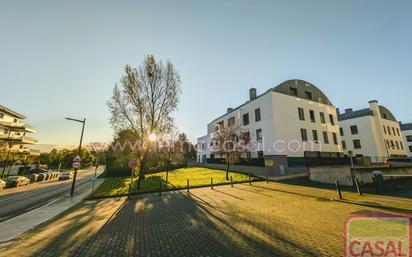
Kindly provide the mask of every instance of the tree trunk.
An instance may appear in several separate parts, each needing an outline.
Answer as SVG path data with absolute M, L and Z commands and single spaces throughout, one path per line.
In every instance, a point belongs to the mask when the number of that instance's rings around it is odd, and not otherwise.
M 139 168 L 139 174 L 137 182 L 137 189 L 139 190 L 141 187 L 141 181 L 143 180 L 144 176 L 145 162 L 144 157 L 140 159 Z
M 226 180 L 229 180 L 229 160 L 227 160 L 226 165 Z

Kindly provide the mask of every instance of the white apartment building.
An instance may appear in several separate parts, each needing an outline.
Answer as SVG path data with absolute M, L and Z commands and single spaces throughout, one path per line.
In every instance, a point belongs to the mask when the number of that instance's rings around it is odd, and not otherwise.
M 361 156 L 370 156 L 372 162 L 384 162 L 387 157 L 405 157 L 407 153 L 399 123 L 391 112 L 383 106 L 379 105 L 378 101 L 374 100 L 369 101 L 369 107 L 364 109 L 354 111 L 351 109 L 346 109 L 345 113 L 339 114 L 340 134 L 343 139 L 342 146 L 346 155 Z
M 260 158 L 277 155 L 292 157 L 338 157 L 343 155 L 336 108 L 332 104 L 324 93 L 312 84 L 302 80 L 288 80 L 258 96 L 255 88 L 250 89 L 248 101 L 235 108 L 228 108 L 227 112 L 214 120 L 207 125 L 207 135 L 198 139 L 197 162 L 205 162 L 209 159 L 225 157 L 213 152 L 213 147 L 218 127 L 232 125 L 241 126 L 248 134 L 252 146 L 242 157 Z
M 411 157 L 412 157 L 412 123 L 402 124 L 401 122 L 400 127 L 401 125 L 402 135 L 403 133 L 405 147 L 407 151 L 408 156 Z
M 0 147 L 6 149 L 10 149 L 11 152 L 15 152 L 29 154 L 32 152 L 26 145 L 34 144 L 37 143 L 37 140 L 27 136 L 25 136 L 29 133 L 36 133 L 36 131 L 33 127 L 22 122 L 26 117 L 0 104 Z

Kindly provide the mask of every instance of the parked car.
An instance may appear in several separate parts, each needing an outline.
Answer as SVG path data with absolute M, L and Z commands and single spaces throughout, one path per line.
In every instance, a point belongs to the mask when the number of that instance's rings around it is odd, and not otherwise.
M 4 180 L 0 179 L 0 190 L 4 189 L 6 186 L 6 182 Z
M 40 182 L 47 180 L 46 179 L 46 175 L 47 177 L 46 173 L 38 173 L 38 176 L 37 181 Z
M 412 166 L 412 158 L 390 158 L 385 162 L 388 164 L 393 167 L 406 166 Z
M 74 172 L 69 172 L 65 171 L 67 172 L 62 172 L 59 178 L 59 180 L 62 180 L 73 179 L 74 174 L 72 173 Z
M 50 180 L 52 175 L 50 172 L 46 172 L 46 174 L 45 172 L 46 176 L 45 180 Z
M 6 187 L 18 187 L 23 185 L 27 185 L 31 182 L 30 181 L 27 177 L 21 176 L 10 176 L 6 178 Z
M 38 181 L 38 179 L 39 175 L 37 174 L 31 174 L 30 177 L 30 183 L 33 183 Z

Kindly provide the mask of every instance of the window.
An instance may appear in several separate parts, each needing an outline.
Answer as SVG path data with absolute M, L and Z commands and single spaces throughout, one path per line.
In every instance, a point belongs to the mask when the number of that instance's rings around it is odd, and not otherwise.
M 331 125 L 335 125 L 334 116 L 331 114 L 329 114 L 329 118 Z
M 258 154 L 258 158 L 260 159 L 264 158 L 264 156 L 263 151 L 259 151 L 257 152 Z
M 232 117 L 228 119 L 228 127 L 235 125 L 235 117 Z
M 327 123 L 325 121 L 325 114 L 322 112 L 320 112 L 320 119 L 322 124 L 323 124 Z
M 398 141 L 395 141 L 396 145 L 396 147 L 399 151 L 400 147 L 399 149 L 399 145 Z
M 319 141 L 317 130 L 312 130 L 312 132 L 313 140 L 316 141 L 317 144 L 318 139 Z
M 409 135 L 407 136 L 406 137 L 407 142 L 412 142 L 412 135 Z
M 339 128 L 340 134 L 342 136 L 344 136 L 344 132 L 342 127 Z
M 342 141 L 342 146 L 343 150 L 346 150 L 346 142 L 344 141 Z
M 256 132 L 256 137 L 258 142 L 262 141 L 263 136 L 262 135 L 262 129 L 257 129 Z
M 312 93 L 307 91 L 305 91 L 305 94 L 306 98 L 310 99 L 314 98 L 312 96 Z
M 315 119 L 315 114 L 313 110 L 309 110 L 310 116 L 311 123 L 312 122 L 316 122 Z
M 305 120 L 305 117 L 303 108 L 298 108 L 299 119 L 303 121 Z
M 293 95 L 297 96 L 298 94 L 297 88 L 291 87 L 290 88 L 290 93 Z
M 2 113 L 0 113 L 0 118 L 4 118 L 4 114 Z
M 356 125 L 352 125 L 354 126 L 350 126 L 351 134 L 353 135 L 358 134 L 358 129 Z
M 324 142 L 325 144 L 329 144 L 329 142 L 328 133 L 325 131 L 323 131 L 323 136 Z
M 412 152 L 412 146 L 409 146 L 409 151 Z
M 333 142 L 335 145 L 338 145 L 337 135 L 334 131 L 332 134 Z
M 8 130 L 6 129 L 4 129 L 4 134 L 8 134 Z
M 250 142 L 250 133 L 248 130 L 246 133 L 245 131 L 242 135 L 242 138 L 244 142 L 245 144 L 246 142 L 246 144 Z
M 396 132 L 394 127 L 392 127 L 393 135 L 396 135 Z
M 383 113 L 383 118 L 386 119 L 387 119 L 387 117 L 386 113 Z
M 18 119 L 14 119 L 13 122 L 16 123 L 18 122 Z
M 387 130 L 389 135 L 391 135 L 391 131 L 389 126 L 388 125 Z
M 353 140 L 353 143 L 354 149 L 361 149 L 361 144 L 360 140 Z
M 249 114 L 247 113 L 243 115 L 243 124 L 244 126 L 249 124 Z
M 390 143 L 390 147 L 393 149 L 395 149 L 395 145 L 393 140 L 391 140 Z
M 386 128 L 387 127 L 383 126 L 384 134 L 387 134 Z
M 398 127 L 397 129 L 396 127 L 397 135 L 400 136 L 400 132 Z
M 402 142 L 398 142 L 400 143 L 401 150 L 404 150 L 404 147 Z
M 307 130 L 305 129 L 301 129 L 301 135 L 302 141 L 308 141 L 307 132 Z
M 261 115 L 260 108 L 256 109 L 255 110 L 255 121 L 257 122 L 261 120 Z

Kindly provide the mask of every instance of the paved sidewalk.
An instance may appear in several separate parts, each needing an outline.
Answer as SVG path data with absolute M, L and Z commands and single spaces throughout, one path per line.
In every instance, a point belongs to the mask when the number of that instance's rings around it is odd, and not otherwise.
M 79 203 L 91 193 L 91 186 L 93 182 L 91 180 L 83 184 L 76 188 L 76 193 L 73 198 L 69 194 L 58 198 L 41 207 L 37 208 L 18 216 L 0 223 L 0 244 L 4 244 L 5 242 L 9 241 L 20 234 L 31 229 L 40 224 L 52 218 L 75 205 Z M 97 179 L 95 186 L 98 187 L 102 183 L 104 179 Z
M 409 198 L 366 196 L 361 201 L 383 202 L 403 207 L 392 210 L 381 206 L 371 207 L 359 205 L 356 199 L 352 199 L 353 203 L 347 203 L 327 200 L 335 195 L 334 191 L 286 184 L 258 182 L 250 186 L 246 184 L 240 184 L 233 186 L 219 186 L 212 190 L 208 188 L 192 189 L 189 194 L 184 191 L 165 193 L 161 196 L 155 194 L 137 197 L 121 206 L 125 198 L 117 198 L 85 202 L 53 221 L 23 235 L 18 242 L 0 249 L 0 255 L 11 256 L 234 256 L 343 256 L 343 228 L 345 220 L 352 214 L 369 213 L 405 214 L 408 210 L 412 210 L 412 204 Z M 345 192 L 344 197 L 356 197 Z

